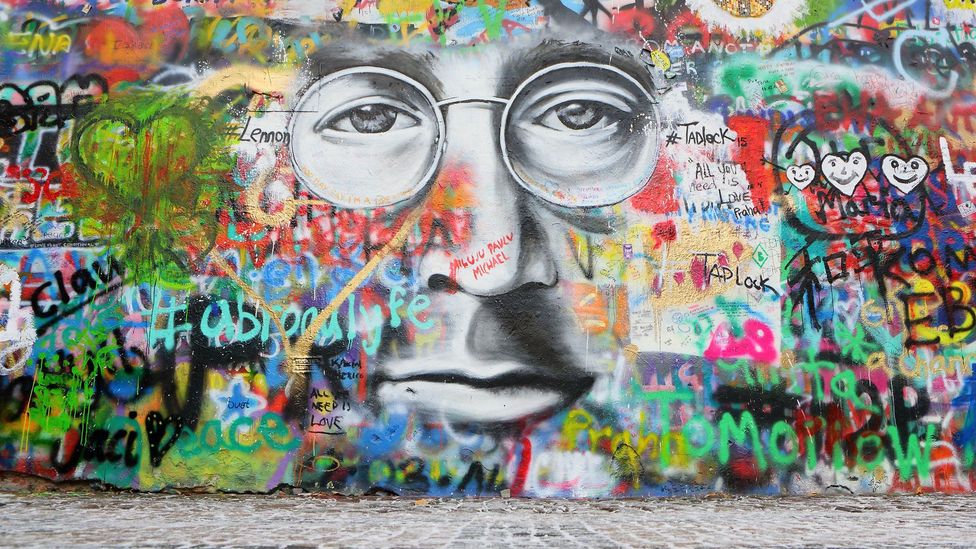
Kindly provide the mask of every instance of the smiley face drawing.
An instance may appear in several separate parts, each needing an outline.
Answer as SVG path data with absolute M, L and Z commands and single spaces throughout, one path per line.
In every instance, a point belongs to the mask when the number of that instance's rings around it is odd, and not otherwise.
M 840 192 L 846 196 L 852 196 L 856 187 L 865 176 L 867 168 L 867 161 L 863 153 L 855 151 L 844 157 L 838 154 L 831 154 L 825 155 L 821 163 L 821 171 L 827 180 Z
M 816 175 L 816 171 L 813 165 L 809 164 L 805 164 L 803 165 L 794 165 L 787 168 L 787 179 L 798 189 L 802 191 L 813 181 Z
M 908 159 L 904 159 L 896 155 L 886 155 L 882 160 L 882 172 L 891 185 L 897 189 L 903 194 L 910 194 L 925 178 L 929 172 L 929 166 L 923 158 L 915 156 Z

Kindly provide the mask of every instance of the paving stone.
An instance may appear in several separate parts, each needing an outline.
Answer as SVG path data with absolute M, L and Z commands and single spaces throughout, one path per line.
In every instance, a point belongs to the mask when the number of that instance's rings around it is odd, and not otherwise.
M 677 547 L 971 547 L 976 543 L 970 510 L 976 499 L 970 496 L 729 497 L 628 500 L 416 499 L 382 497 L 337 499 L 316 496 L 210 495 L 100 493 L 0 493 L 0 545 L 14 547 L 140 547 L 163 548 L 231 547 L 467 548 L 504 547 Z

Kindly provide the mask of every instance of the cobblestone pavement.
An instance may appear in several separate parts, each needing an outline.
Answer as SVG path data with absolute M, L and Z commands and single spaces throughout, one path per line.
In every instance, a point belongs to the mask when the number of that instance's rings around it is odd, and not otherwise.
M 133 546 L 138 547 L 478 547 L 711 547 L 718 546 L 789 547 L 828 546 L 857 547 L 976 547 L 976 535 L 971 510 L 976 498 L 961 496 L 823 496 L 800 498 L 720 497 L 697 499 L 609 500 L 427 499 L 423 500 L 382 497 L 336 499 L 304 495 L 167 495 L 84 493 L 42 493 L 34 494 L 0 494 L 0 546 L 69 547 Z

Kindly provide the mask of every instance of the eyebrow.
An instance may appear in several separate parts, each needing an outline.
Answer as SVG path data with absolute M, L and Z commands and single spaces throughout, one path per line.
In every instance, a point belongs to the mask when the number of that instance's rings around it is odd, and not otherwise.
M 496 92 L 497 97 L 511 97 L 517 87 L 532 75 L 553 65 L 570 62 L 588 62 L 612 66 L 621 70 L 633 77 L 650 92 L 656 90 L 649 73 L 642 63 L 629 52 L 611 44 L 606 46 L 588 42 L 563 40 L 548 38 L 528 48 L 523 47 L 503 48 L 500 53 L 503 57 Z M 437 98 L 443 97 L 443 85 L 437 74 L 440 58 L 433 50 L 412 51 L 390 48 L 351 47 L 343 45 L 329 45 L 313 54 L 309 69 L 312 77 L 305 88 L 320 78 L 342 69 L 365 66 L 375 66 L 400 72 L 424 85 Z
M 328 46 L 315 53 L 309 68 L 312 77 L 306 85 L 306 89 L 319 79 L 337 71 L 355 67 L 374 66 L 399 72 L 421 83 L 437 97 L 442 90 L 442 85 L 433 68 L 437 66 L 438 56 L 432 51 L 413 52 L 396 49 L 351 48 L 343 46 Z
M 593 43 L 577 41 L 571 42 L 554 39 L 546 39 L 532 48 L 512 52 L 503 65 L 502 71 L 503 77 L 500 82 L 499 96 L 510 97 L 519 85 L 534 74 L 556 64 L 572 62 L 588 62 L 612 66 L 621 70 L 633 77 L 652 93 L 655 88 L 646 69 L 631 53 L 614 46 L 606 47 Z

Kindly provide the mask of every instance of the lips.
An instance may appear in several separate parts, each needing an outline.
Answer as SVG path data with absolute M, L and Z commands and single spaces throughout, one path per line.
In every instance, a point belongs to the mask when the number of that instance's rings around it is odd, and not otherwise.
M 843 172 L 833 176 L 833 181 L 838 184 L 845 186 L 851 183 L 855 178 L 857 174 L 853 173 L 849 175 L 851 176 L 843 177 Z
M 519 389 L 554 390 L 566 393 L 578 394 L 586 391 L 590 388 L 596 379 L 592 376 L 584 376 L 574 379 L 559 378 L 531 372 L 513 372 L 486 378 L 482 377 L 473 377 L 456 372 L 448 371 L 444 372 L 428 372 L 397 378 L 381 375 L 377 379 L 377 383 L 398 383 L 425 382 L 466 385 L 476 389 L 493 390 Z
M 496 352 L 491 359 L 482 355 L 488 351 L 481 349 L 474 355 L 470 347 L 451 355 L 443 354 L 386 362 L 372 378 L 371 382 L 380 400 L 388 405 L 404 404 L 417 411 L 460 422 L 505 424 L 529 418 L 543 418 L 568 405 L 589 391 L 595 382 L 595 376 L 577 367 L 571 367 L 567 358 L 552 352 L 548 361 L 541 357 L 518 353 L 509 348 L 500 353 L 507 345 L 499 343 L 495 347 Z
M 528 369 L 489 377 L 475 377 L 451 371 L 433 371 L 397 378 L 381 375 L 376 378 L 376 393 L 384 407 L 405 405 L 417 412 L 460 424 L 469 423 L 507 425 L 531 419 L 543 419 L 572 403 L 592 387 L 595 379 L 588 375 L 570 379 L 545 375 Z
M 486 346 L 469 344 L 451 353 L 441 353 L 384 362 L 370 381 L 380 401 L 386 405 L 405 405 L 418 412 L 458 422 L 506 424 L 530 418 L 545 418 L 573 402 L 591 389 L 596 380 L 595 375 L 576 366 L 570 357 L 543 349 L 539 353 L 519 352 L 511 340 L 517 339 L 514 333 L 507 343 L 496 340 L 490 357 Z

